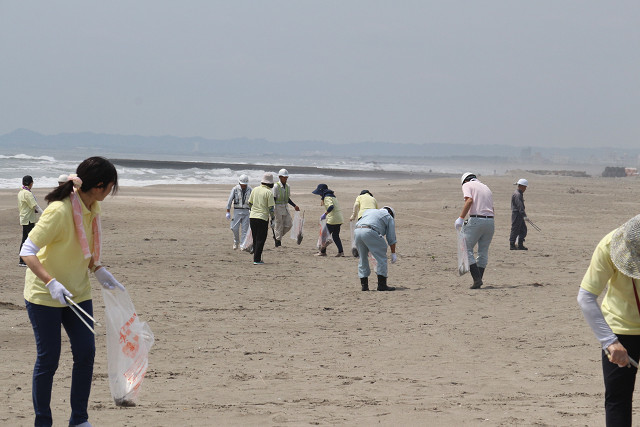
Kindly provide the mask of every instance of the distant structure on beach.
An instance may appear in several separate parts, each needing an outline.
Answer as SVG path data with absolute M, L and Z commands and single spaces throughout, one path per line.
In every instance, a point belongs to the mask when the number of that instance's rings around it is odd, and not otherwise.
M 638 169 L 629 167 L 606 167 L 602 174 L 603 177 L 619 177 L 638 176 Z

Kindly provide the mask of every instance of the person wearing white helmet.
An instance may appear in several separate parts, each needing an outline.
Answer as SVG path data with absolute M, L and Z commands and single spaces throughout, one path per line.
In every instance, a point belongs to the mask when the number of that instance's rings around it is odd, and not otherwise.
M 239 178 L 238 183 L 230 192 L 226 209 L 226 218 L 232 222 L 230 228 L 234 236 L 233 248 L 235 251 L 244 240 L 249 229 L 249 213 L 250 215 L 249 199 L 252 189 L 248 184 L 249 180 L 247 174 L 242 174 Z M 234 209 L 234 214 L 232 219 L 230 211 L 232 204 Z
M 528 181 L 525 179 L 520 179 L 513 185 L 517 185 L 517 187 L 511 198 L 511 209 L 512 213 L 511 220 L 511 231 L 509 240 L 510 244 L 510 250 L 528 250 L 528 248 L 524 246 L 524 241 L 527 234 L 527 229 L 526 222 L 527 218 L 524 201 L 523 194 L 526 190 L 528 186 Z M 516 240 L 518 244 L 516 247 Z
M 278 172 L 279 180 L 274 186 L 272 190 L 275 202 L 275 219 L 273 225 L 273 230 L 275 243 L 275 247 L 281 246 L 282 242 L 282 237 L 292 228 L 292 219 L 287 207 L 290 205 L 297 211 L 301 209 L 290 199 L 290 187 L 287 183 L 289 175 L 287 170 L 283 168 Z
M 458 231 L 462 230 L 466 241 L 469 263 L 469 270 L 473 280 L 472 289 L 479 289 L 483 284 L 483 275 L 488 262 L 488 251 L 494 232 L 494 211 L 492 193 L 489 187 L 479 181 L 474 173 L 468 172 L 462 175 L 461 180 L 464 202 L 461 214 L 455 221 L 455 227 Z M 474 256 L 474 248 L 477 244 L 478 257 Z M 469 214 L 469 218 L 465 226 L 464 218 Z

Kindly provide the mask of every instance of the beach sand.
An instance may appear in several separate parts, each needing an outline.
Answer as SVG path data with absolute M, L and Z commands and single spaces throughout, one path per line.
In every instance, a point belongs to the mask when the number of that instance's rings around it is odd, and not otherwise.
M 260 425 L 537 425 L 604 425 L 603 392 L 599 345 L 583 318 L 575 299 L 594 247 L 604 235 L 638 213 L 639 180 L 515 175 L 480 177 L 493 190 L 496 213 L 496 228 L 482 290 L 470 290 L 471 276 L 457 276 L 455 221 L 464 202 L 458 178 L 423 180 L 338 180 L 326 182 L 336 193 L 347 219 L 359 190 L 368 188 L 381 204 L 391 204 L 397 212 L 398 262 L 389 268 L 389 285 L 400 288 L 395 292 L 360 292 L 356 258 L 335 258 L 335 245 L 328 248 L 329 257 L 315 257 L 320 209 L 318 197 L 311 194 L 317 182 L 290 180 L 293 200 L 305 210 L 305 238 L 300 246 L 287 237 L 277 250 L 269 238 L 263 257 L 266 265 L 254 267 L 250 254 L 232 250 L 232 234 L 223 212 L 231 186 L 214 185 L 125 188 L 103 203 L 103 262 L 128 289 L 141 319 L 148 322 L 156 337 L 137 408 L 117 408 L 109 392 L 104 328 L 97 327 L 97 351 L 89 414 L 93 426 Z M 31 379 L 36 347 L 22 296 L 24 270 L 16 265 L 21 233 L 15 191 L 0 192 L 0 210 L 3 283 L 0 287 L 0 337 L 2 404 L 0 425 L 32 425 Z M 527 177 L 531 185 L 525 194 L 528 215 L 543 231 L 529 230 L 528 251 L 509 251 L 510 199 L 516 178 Z M 66 425 L 70 413 L 69 395 L 72 360 L 66 335 L 63 331 L 63 351 L 54 384 L 52 404 L 55 424 Z M 96 320 L 104 319 L 104 307 L 98 283 L 93 281 Z M 348 254 L 350 245 L 349 229 L 346 223 L 341 234 Z M 34 190 L 42 205 L 46 190 Z

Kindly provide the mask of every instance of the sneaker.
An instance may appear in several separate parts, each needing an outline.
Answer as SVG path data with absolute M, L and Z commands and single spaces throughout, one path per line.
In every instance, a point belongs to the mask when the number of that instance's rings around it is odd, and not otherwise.
M 19 262 L 21 263 L 17 264 L 21 267 L 27 267 L 26 263 Z
M 264 262 L 263 261 L 255 262 L 254 260 L 253 265 L 264 265 Z
M 237 250 L 238 249 L 238 245 L 235 241 L 233 245 L 233 250 Z
M 343 252 L 339 252 L 339 253 L 334 256 L 336 257 L 344 257 L 344 253 Z
M 326 252 L 319 252 L 314 255 L 316 256 L 327 256 Z

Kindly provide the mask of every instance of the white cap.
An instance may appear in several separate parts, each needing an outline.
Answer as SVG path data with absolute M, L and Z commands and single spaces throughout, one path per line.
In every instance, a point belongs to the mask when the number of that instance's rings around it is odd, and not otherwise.
M 464 184 L 466 179 L 470 177 L 471 176 L 475 177 L 475 174 L 471 172 L 467 172 L 463 174 L 461 178 L 461 184 Z
M 287 170 L 283 168 L 284 169 L 280 169 L 279 173 L 278 171 L 278 176 L 286 177 L 290 176 L 289 175 Z
M 238 179 L 239 184 L 243 184 L 244 185 L 248 184 L 249 180 L 248 176 L 246 174 L 242 174 L 241 176 L 240 174 L 239 181 Z
M 62 174 L 58 177 L 57 182 L 59 183 L 63 183 L 67 181 L 68 181 L 68 175 L 66 174 Z
M 521 185 L 527 187 L 528 185 L 528 180 L 523 178 L 524 179 L 520 179 L 513 185 Z
M 272 173 L 268 173 L 268 172 L 264 174 L 261 182 L 264 184 L 273 184 L 274 182 Z

